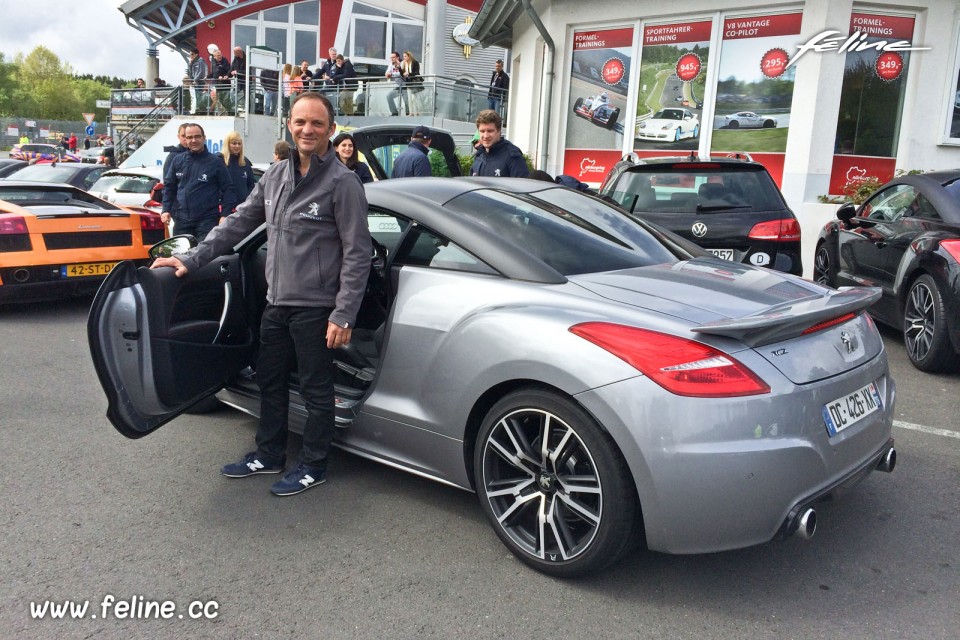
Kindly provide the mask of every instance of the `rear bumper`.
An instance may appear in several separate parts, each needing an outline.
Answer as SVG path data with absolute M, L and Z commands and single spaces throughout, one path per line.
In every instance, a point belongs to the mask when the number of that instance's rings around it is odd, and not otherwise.
M 715 552 L 766 543 L 776 538 L 795 510 L 820 498 L 837 496 L 867 475 L 888 447 L 891 437 L 895 400 L 895 385 L 889 374 L 884 353 L 851 373 L 804 385 L 790 384 L 767 363 L 758 362 L 742 351 L 736 355 L 774 388 L 767 397 L 676 400 L 643 376 L 588 391 L 575 397 L 615 439 L 631 470 L 641 507 L 649 549 L 678 554 Z M 827 402 L 872 381 L 877 381 L 884 408 L 831 438 L 823 421 L 822 410 Z
M 0 269 L 0 304 L 27 303 L 52 300 L 65 297 L 94 294 L 98 289 L 107 275 L 80 277 L 62 277 L 60 264 L 32 266 L 19 268 L 15 267 Z M 138 266 L 147 266 L 149 259 L 133 260 Z M 21 272 L 25 275 L 15 276 L 15 272 Z
M 833 484 L 801 500 L 791 509 L 778 532 L 773 539 L 777 540 L 786 538 L 794 534 L 797 527 L 797 516 L 805 510 L 820 503 L 829 501 L 840 497 L 862 481 L 872 472 L 878 468 L 881 462 L 894 447 L 894 439 L 890 438 L 878 451 L 861 466 Z

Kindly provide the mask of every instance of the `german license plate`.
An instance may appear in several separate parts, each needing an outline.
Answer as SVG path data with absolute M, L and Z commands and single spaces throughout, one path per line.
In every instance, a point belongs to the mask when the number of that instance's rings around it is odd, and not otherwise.
M 75 277 L 105 275 L 108 274 L 116 264 L 112 262 L 106 262 L 102 263 L 84 263 L 61 266 L 61 277 Z
M 871 382 L 857 390 L 824 405 L 822 413 L 828 432 L 831 437 L 876 412 L 882 410 L 882 401 L 875 382 Z
M 734 250 L 730 249 L 708 249 L 709 252 L 715 257 L 726 260 L 734 260 Z

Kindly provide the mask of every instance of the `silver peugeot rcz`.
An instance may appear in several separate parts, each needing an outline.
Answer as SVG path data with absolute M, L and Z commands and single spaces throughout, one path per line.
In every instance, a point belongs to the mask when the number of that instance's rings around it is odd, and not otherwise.
M 368 184 L 369 227 L 376 242 L 371 276 L 352 345 L 338 352 L 337 444 L 348 452 L 475 492 L 497 535 L 523 562 L 552 575 L 571 576 L 598 570 L 614 562 L 641 540 L 650 549 L 675 553 L 697 553 L 749 546 L 796 533 L 809 538 L 816 528 L 815 505 L 878 470 L 892 471 L 896 456 L 891 435 L 895 390 L 879 334 L 865 311 L 880 293 L 871 289 L 832 290 L 787 274 L 712 258 L 677 236 L 636 220 L 598 199 L 555 185 L 528 180 L 424 178 Z M 151 270 L 123 262 L 112 270 L 92 305 L 88 328 L 93 360 L 109 402 L 108 419 L 127 438 L 143 437 L 209 396 L 255 415 L 259 409 L 255 370 L 259 318 L 265 304 L 265 233 L 262 228 L 221 259 L 178 279 L 171 269 Z M 296 377 L 291 377 L 291 426 L 296 430 L 304 414 Z M 187 240 L 175 237 L 154 250 L 169 251 Z

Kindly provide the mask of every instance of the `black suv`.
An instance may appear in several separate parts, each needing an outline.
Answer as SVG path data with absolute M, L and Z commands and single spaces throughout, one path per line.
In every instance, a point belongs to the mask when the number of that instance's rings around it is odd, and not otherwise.
M 696 243 L 717 257 L 770 268 L 797 275 L 802 274 L 800 225 L 765 167 L 743 156 L 700 158 L 696 156 L 640 159 L 631 154 L 615 165 L 602 184 L 600 194 L 617 202 L 632 216 L 654 223 Z

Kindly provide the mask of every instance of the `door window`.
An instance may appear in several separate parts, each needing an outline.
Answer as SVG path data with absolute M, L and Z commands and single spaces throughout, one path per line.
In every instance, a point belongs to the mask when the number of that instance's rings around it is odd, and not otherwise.
M 916 198 L 918 194 L 914 188 L 908 185 L 895 185 L 876 194 L 865 204 L 862 215 L 872 220 L 880 222 L 891 222 L 899 220 L 910 207 Z

